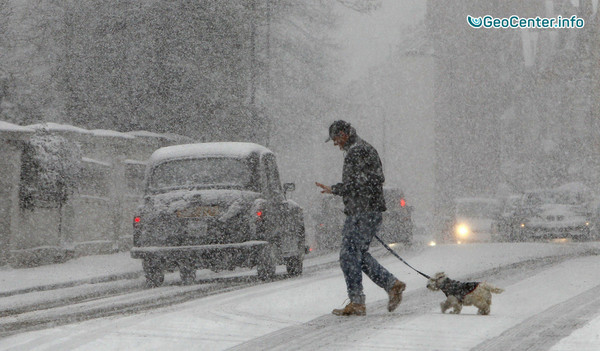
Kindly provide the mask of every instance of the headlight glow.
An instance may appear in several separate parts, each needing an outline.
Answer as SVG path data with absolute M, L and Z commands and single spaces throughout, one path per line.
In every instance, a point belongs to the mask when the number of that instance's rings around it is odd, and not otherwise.
M 465 224 L 461 224 L 456 227 L 456 233 L 459 237 L 464 238 L 465 238 L 470 234 L 470 230 L 468 226 Z

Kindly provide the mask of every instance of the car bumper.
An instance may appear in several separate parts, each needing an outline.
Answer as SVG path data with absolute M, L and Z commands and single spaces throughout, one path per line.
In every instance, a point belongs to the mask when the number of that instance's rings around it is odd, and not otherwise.
M 167 264 L 175 264 L 181 262 L 192 262 L 198 267 L 203 267 L 222 266 L 226 267 L 241 266 L 253 266 L 258 262 L 264 250 L 268 245 L 268 241 L 247 241 L 249 242 L 224 244 L 200 245 L 169 247 L 159 247 L 155 246 L 141 247 L 133 247 L 130 251 L 131 258 L 154 260 L 159 260 Z

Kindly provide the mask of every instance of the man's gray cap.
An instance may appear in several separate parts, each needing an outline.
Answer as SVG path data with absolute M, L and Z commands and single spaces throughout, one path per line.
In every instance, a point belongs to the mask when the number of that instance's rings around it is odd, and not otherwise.
M 330 125 L 329 130 L 329 136 L 326 140 L 325 142 L 329 142 L 331 140 L 341 132 L 343 132 L 348 135 L 352 134 L 351 133 L 352 128 L 351 124 L 345 121 L 341 120 L 336 120 Z

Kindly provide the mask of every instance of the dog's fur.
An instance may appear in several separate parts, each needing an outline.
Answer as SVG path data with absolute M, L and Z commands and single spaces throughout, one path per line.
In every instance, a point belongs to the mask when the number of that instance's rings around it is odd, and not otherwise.
M 440 303 L 442 314 L 452 307 L 453 309 L 450 313 L 456 314 L 460 313 L 463 305 L 468 306 L 472 305 L 478 308 L 478 314 L 487 316 L 490 312 L 490 308 L 492 300 L 492 293 L 498 294 L 505 291 L 485 282 L 472 282 L 464 283 L 449 279 L 443 272 L 439 272 L 429 279 L 427 284 L 427 288 L 433 291 L 442 290 L 447 297 L 446 301 Z M 467 287 L 468 290 L 462 290 L 459 294 L 460 287 Z M 474 291 L 470 289 L 474 287 Z M 452 289 L 449 288 L 452 284 Z

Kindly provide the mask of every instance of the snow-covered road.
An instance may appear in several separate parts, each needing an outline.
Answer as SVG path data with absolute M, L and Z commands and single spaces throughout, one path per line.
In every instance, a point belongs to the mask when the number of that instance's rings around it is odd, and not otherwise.
M 491 316 L 478 316 L 474 307 L 464 307 L 461 315 L 440 314 L 439 304 L 444 298 L 443 293 L 426 291 L 424 279 L 392 256 L 385 257 L 380 261 L 408 285 L 404 301 L 395 313 L 385 311 L 386 293 L 369 281 L 365 281 L 365 292 L 367 296 L 367 317 L 341 318 L 330 315 L 331 309 L 343 306 L 345 298 L 345 287 L 340 270 L 336 267 L 308 273 L 298 278 L 278 281 L 207 297 L 185 303 L 132 315 L 110 317 L 11 336 L 0 340 L 0 350 L 192 350 L 252 349 L 369 350 L 391 349 L 414 350 L 516 350 L 528 348 L 534 350 L 599 350 L 600 298 L 600 256 L 596 255 L 600 247 L 597 243 L 499 243 L 495 244 L 445 245 L 400 253 L 413 266 L 430 274 L 444 270 L 451 278 L 486 280 L 505 289 L 505 293 L 494 295 Z

